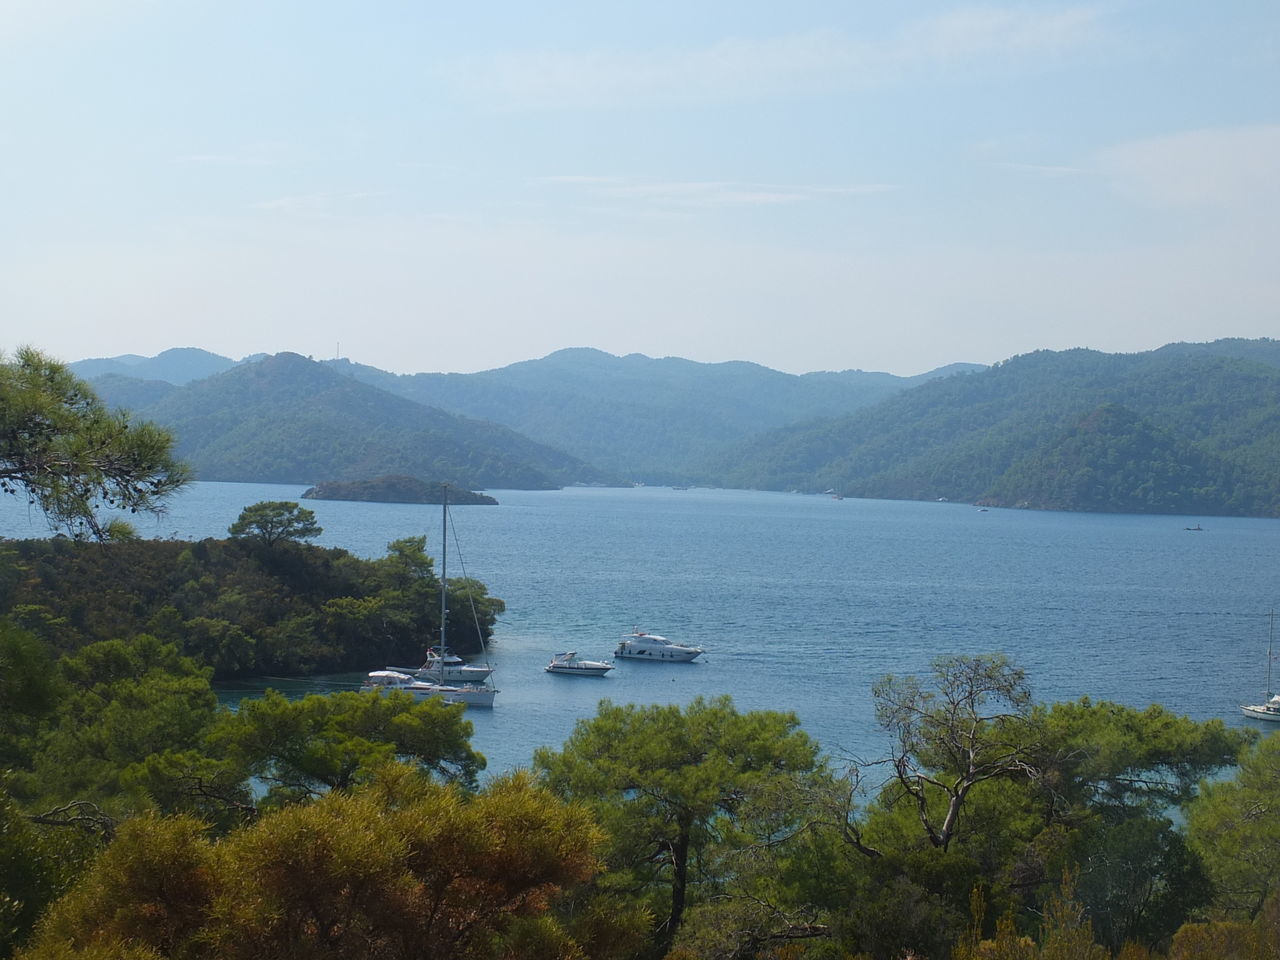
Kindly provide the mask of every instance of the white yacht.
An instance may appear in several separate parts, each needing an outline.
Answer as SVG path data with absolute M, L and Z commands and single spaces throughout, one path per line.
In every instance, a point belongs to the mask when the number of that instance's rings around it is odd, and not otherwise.
M 482 683 L 490 677 L 493 668 L 468 663 L 458 656 L 453 654 L 440 655 L 433 646 L 427 650 L 425 662 L 418 668 L 389 666 L 385 669 L 408 674 L 418 679 L 444 683 Z
M 681 645 L 661 636 L 637 630 L 624 635 L 615 652 L 615 656 L 622 658 L 642 660 L 674 662 L 689 662 L 706 652 L 701 648 Z
M 602 677 L 614 668 L 609 662 L 578 659 L 576 652 L 565 652 L 553 656 L 549 665 L 545 668 L 546 672 L 568 675 Z
M 484 684 L 444 684 L 421 680 L 402 672 L 391 670 L 370 671 L 361 688 L 368 690 L 404 690 L 419 699 L 438 696 L 450 703 L 462 703 L 469 706 L 492 707 L 496 690 Z

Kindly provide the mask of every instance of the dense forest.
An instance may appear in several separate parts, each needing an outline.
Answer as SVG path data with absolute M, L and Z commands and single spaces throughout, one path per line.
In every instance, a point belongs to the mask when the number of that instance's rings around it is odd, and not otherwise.
M 306 481 L 351 480 L 391 473 L 479 488 L 639 481 L 817 492 L 894 499 L 941 499 L 1039 509 L 1280 516 L 1280 344 L 1271 340 L 1222 340 L 1123 355 L 1081 350 L 1035 352 L 986 368 L 959 364 L 911 379 L 854 371 L 793 376 L 746 363 L 701 364 L 676 358 L 616 357 L 593 350 L 569 350 L 485 373 L 396 375 L 344 360 L 317 364 L 289 354 L 242 363 L 172 351 L 173 383 L 126 378 L 119 371 L 167 371 L 160 355 L 151 364 L 83 361 L 101 374 L 95 384 L 111 403 L 134 408 L 177 432 L 179 450 L 205 479 Z M 178 387 L 184 375 L 222 362 L 223 371 Z
M 471 420 L 409 401 L 363 384 L 295 354 L 286 353 L 247 363 L 180 388 L 140 386 L 137 381 L 105 378 L 96 385 L 106 401 L 166 426 L 176 436 L 176 453 L 191 465 L 199 479 L 297 483 L 357 480 L 399 473 L 471 489 L 485 488 L 548 489 L 575 482 L 605 482 L 610 476 L 564 453 L 535 442 L 495 423 Z
M 145 635 L 155 637 L 213 670 L 215 679 L 249 675 L 285 675 L 378 669 L 391 662 L 419 663 L 439 636 L 440 586 L 422 536 L 396 540 L 381 559 L 367 561 L 339 549 L 322 548 L 285 537 L 269 544 L 257 535 L 199 541 L 150 540 L 92 543 L 63 538 L 7 542 L 0 546 L 0 612 L 59 653 L 72 653 L 85 643 Z M 494 621 L 504 608 L 501 600 L 489 596 L 482 582 L 450 577 L 448 639 L 454 652 L 479 653 L 491 638 Z
M 280 441 L 281 423 L 294 422 L 312 442 L 328 431 L 347 437 L 351 416 L 368 417 L 371 433 L 381 436 L 381 418 L 414 416 L 434 423 L 446 410 L 471 430 L 466 437 L 502 451 L 506 461 L 527 461 L 558 484 L 616 482 L 618 478 L 647 482 L 687 482 L 691 467 L 711 450 L 724 450 L 762 430 L 866 407 L 923 381 L 977 365 L 958 365 L 912 378 L 853 370 L 792 376 L 751 363 L 704 364 L 677 358 L 615 357 L 597 350 L 573 349 L 495 370 L 471 374 L 394 374 L 342 359 L 322 362 L 367 404 L 348 415 L 334 408 L 334 381 L 295 369 L 304 361 L 295 355 L 285 367 L 277 357 L 257 378 L 284 377 L 280 392 L 258 392 L 237 402 L 240 415 L 265 424 L 270 442 Z M 240 445 L 258 446 L 253 431 L 231 429 L 236 420 L 200 421 L 199 412 L 213 397 L 241 387 L 245 367 L 262 367 L 263 357 L 239 364 L 201 351 L 174 350 L 149 359 L 85 360 L 71 365 L 110 401 L 172 427 L 179 436 L 180 448 L 204 479 L 268 480 L 274 478 L 260 457 L 242 457 L 236 450 Z M 460 469 L 447 476 L 370 441 L 368 466 L 376 470 L 361 474 L 351 463 L 361 448 L 344 440 L 345 446 L 322 460 L 324 471 L 308 473 L 301 479 L 354 479 L 382 472 L 399 472 L 476 487 L 523 487 L 531 483 L 509 467 L 510 479 Z M 569 456 L 547 464 L 544 446 L 567 452 Z M 424 457 L 436 439 L 426 435 L 418 445 Z M 209 370 L 208 381 L 191 382 L 194 371 Z M 301 463 L 310 471 L 317 466 L 313 457 Z M 284 458 L 299 456 L 286 444 Z
M 1167 349 L 1144 354 L 1112 355 L 1085 350 L 1036 353 L 1014 358 L 988 370 L 927 383 L 853 416 L 772 433 L 707 467 L 728 485 L 778 489 L 834 489 L 845 495 L 897 499 L 948 499 L 1004 506 L 1120 512 L 1280 515 L 1280 485 L 1273 465 L 1280 460 L 1280 374 L 1272 341 L 1225 342 L 1226 353 Z

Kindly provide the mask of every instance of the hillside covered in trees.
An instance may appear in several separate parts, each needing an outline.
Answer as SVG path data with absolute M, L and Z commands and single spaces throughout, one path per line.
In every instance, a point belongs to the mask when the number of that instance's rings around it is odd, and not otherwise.
M 496 423 L 470 420 L 404 399 L 366 385 L 295 354 L 285 353 L 237 366 L 179 388 L 142 391 L 135 382 L 110 376 L 95 383 L 105 400 L 114 405 L 130 404 L 135 413 L 170 428 L 176 438 L 176 453 L 191 465 L 199 479 L 295 483 L 359 480 L 396 473 L 468 488 L 548 489 L 575 482 L 605 482 L 609 476 L 571 456 L 532 441 Z
M 835 490 L 849 496 L 901 499 L 949 499 L 994 505 L 1066 510 L 1280 516 L 1280 348 L 1274 341 L 1220 341 L 1214 344 L 1172 346 L 1144 354 L 1112 355 L 1085 350 L 1040 352 L 1013 358 L 988 370 L 927 383 L 849 417 L 774 432 L 707 465 L 707 473 L 727 485 L 770 489 Z
M 832 489 L 846 496 L 951 500 L 1039 509 L 1277 516 L 1280 508 L 1280 344 L 1271 340 L 1221 340 L 1202 344 L 1173 344 L 1142 354 L 1105 354 L 1084 349 L 1026 354 L 988 368 L 960 364 L 911 379 L 857 371 L 787 375 L 748 363 L 701 364 L 675 358 L 619 357 L 581 348 L 483 373 L 396 375 L 343 360 L 318 364 L 287 354 L 237 365 L 185 386 L 123 378 L 116 367 L 94 383 L 106 398 L 174 430 L 180 452 L 204 479 L 318 481 L 355 480 L 392 473 L 475 488 L 548 486 L 635 481 L 819 492 Z
M 339 549 L 323 548 L 286 539 L 271 542 L 249 535 L 218 541 L 135 540 L 97 544 L 65 539 L 10 541 L 0 546 L 0 611 L 58 653 L 71 653 L 88 643 L 146 634 L 175 645 L 178 651 L 212 669 L 216 678 L 256 675 L 288 675 L 376 669 L 393 662 L 420 663 L 439 635 L 440 586 L 422 536 L 390 543 L 386 556 L 369 562 Z M 478 580 L 450 578 L 448 640 L 455 653 L 479 653 L 491 637 L 495 620 L 505 607 Z
M 372 397 L 381 391 L 386 410 L 447 410 L 475 433 L 475 438 L 532 461 L 560 484 L 600 482 L 609 478 L 648 482 L 688 482 L 690 466 L 712 450 L 723 450 L 765 429 L 866 407 L 927 379 L 979 367 L 961 364 L 912 378 L 856 370 L 792 375 L 741 362 L 706 364 L 676 358 L 616 357 L 598 350 L 573 349 L 502 368 L 473 374 L 426 373 L 399 375 L 345 360 L 323 361 L 349 384 L 370 388 L 359 396 Z M 198 409 L 244 375 L 239 368 L 261 365 L 203 354 L 203 368 L 219 371 L 217 394 L 198 382 L 187 387 L 194 364 L 187 351 L 168 351 L 144 363 L 141 358 L 80 361 L 71 365 L 113 404 L 133 409 L 175 429 L 181 449 L 205 479 L 267 480 L 261 463 L 236 451 L 241 444 L 258 445 L 255 430 L 238 430 L 219 440 L 196 418 Z M 302 415 L 296 404 L 313 395 L 321 381 L 303 381 L 292 371 L 271 366 L 256 375 L 260 380 L 289 373 L 280 394 L 246 398 L 241 409 L 268 429 L 267 439 L 281 439 L 271 417 Z M 345 434 L 348 424 L 324 394 L 302 421 L 308 438 L 329 430 Z M 491 439 L 495 423 L 571 456 L 547 465 L 502 434 Z M 323 465 L 343 473 L 308 474 L 305 480 L 355 479 L 359 468 L 332 456 Z M 504 482 L 450 481 L 470 486 L 517 487 L 527 484 L 518 477 Z M 394 468 L 433 481 L 449 478 L 411 469 Z M 222 434 L 230 430 L 230 424 L 211 423 Z M 348 448 L 349 460 L 359 448 Z

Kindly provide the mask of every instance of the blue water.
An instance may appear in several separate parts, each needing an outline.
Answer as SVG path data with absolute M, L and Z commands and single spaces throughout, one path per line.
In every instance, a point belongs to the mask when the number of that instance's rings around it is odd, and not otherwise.
M 1051 701 L 1088 696 L 1140 706 L 1156 701 L 1199 720 L 1222 716 L 1232 726 L 1248 725 L 1237 706 L 1263 696 L 1268 612 L 1279 600 L 1280 523 L 1267 520 L 987 511 L 960 504 L 857 500 L 744 491 L 573 488 L 554 492 L 491 491 L 501 506 L 452 508 L 464 568 L 508 604 L 489 656 L 500 692 L 493 711 L 472 710 L 473 742 L 496 772 L 527 764 L 537 745 L 558 747 L 603 696 L 622 703 L 685 703 L 697 696 L 731 695 L 740 709 L 789 709 L 832 755 L 876 758 L 887 745 L 874 720 L 869 688 L 884 673 L 922 673 L 938 655 L 1000 651 L 1027 670 L 1037 699 Z M 325 532 L 316 542 L 373 558 L 398 537 L 427 534 L 429 553 L 439 554 L 439 506 L 309 502 Z M 222 536 L 244 506 L 263 500 L 298 499 L 301 486 L 198 483 L 174 501 L 168 517 L 138 524 L 144 536 L 192 538 Z M 570 648 L 591 659 L 609 658 L 619 637 L 634 626 L 706 648 L 705 662 L 672 666 L 621 661 L 607 678 L 549 676 L 542 669 L 553 653 Z M 10 497 L 0 499 L 0 536 L 47 536 L 45 521 Z M 464 572 L 451 542 L 449 575 Z M 1187 532 L 1199 519 L 1205 531 Z

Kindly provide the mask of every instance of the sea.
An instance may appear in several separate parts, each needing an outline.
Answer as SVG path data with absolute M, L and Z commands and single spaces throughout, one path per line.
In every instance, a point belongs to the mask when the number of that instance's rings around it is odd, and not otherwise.
M 675 704 L 728 695 L 739 710 L 789 711 L 836 763 L 877 760 L 889 752 L 888 736 L 876 723 L 871 685 L 887 674 L 927 676 L 935 657 L 1000 652 L 1026 671 L 1037 701 L 1110 700 L 1138 708 L 1154 702 L 1199 721 L 1220 717 L 1231 727 L 1267 725 L 1241 716 L 1239 704 L 1262 701 L 1266 685 L 1269 613 L 1280 601 L 1280 522 L 1264 519 L 1064 513 L 978 508 L 964 503 L 868 500 L 770 492 L 644 486 L 631 488 L 574 487 L 555 491 L 489 491 L 499 506 L 453 506 L 448 575 L 481 579 L 507 605 L 487 654 L 499 692 L 493 710 L 469 709 L 473 746 L 487 757 L 487 775 L 527 766 L 538 747 L 558 749 L 604 698 L 619 704 Z M 430 555 L 439 556 L 440 506 L 302 500 L 324 529 L 314 542 L 373 559 L 398 537 L 426 535 Z M 244 507 L 263 500 L 299 500 L 303 486 L 197 482 L 175 498 L 161 518 L 131 518 L 143 536 L 176 539 L 222 537 Z M 586 659 L 610 659 L 620 638 L 636 628 L 706 649 L 694 664 L 620 661 L 605 678 L 558 676 L 543 670 L 553 654 L 571 649 Z M 230 705 L 271 685 L 293 696 L 357 686 L 359 674 L 221 685 L 220 696 Z M 49 537 L 44 516 L 15 497 L 0 498 L 0 537 Z

